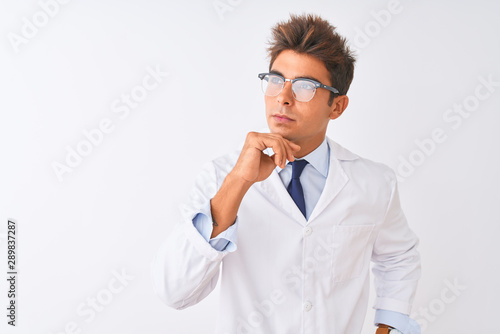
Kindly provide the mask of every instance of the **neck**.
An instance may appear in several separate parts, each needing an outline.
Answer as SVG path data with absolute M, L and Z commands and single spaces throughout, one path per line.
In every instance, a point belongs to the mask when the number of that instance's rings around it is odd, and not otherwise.
M 291 141 L 293 142 L 301 147 L 301 149 L 295 153 L 294 152 L 294 157 L 297 158 L 302 158 L 310 153 L 320 146 L 323 141 L 324 141 L 325 137 L 324 135 L 320 140 L 316 140 L 302 141 L 301 142 L 297 141 Z

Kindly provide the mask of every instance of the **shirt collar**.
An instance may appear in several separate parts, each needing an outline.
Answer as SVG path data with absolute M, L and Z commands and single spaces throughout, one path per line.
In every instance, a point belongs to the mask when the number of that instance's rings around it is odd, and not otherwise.
M 328 174 L 330 155 L 330 151 L 326 136 L 323 141 L 315 150 L 314 150 L 304 157 L 299 159 L 299 160 L 303 159 L 307 160 L 309 164 L 310 164 L 320 173 L 326 178 Z M 282 170 L 279 166 L 276 166 L 276 170 L 279 174 Z

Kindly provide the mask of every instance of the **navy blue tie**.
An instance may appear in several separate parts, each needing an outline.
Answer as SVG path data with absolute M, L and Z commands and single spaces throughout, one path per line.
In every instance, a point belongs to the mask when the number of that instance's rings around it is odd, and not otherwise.
M 288 163 L 292 165 L 292 178 L 289 184 L 287 189 L 292 198 L 304 216 L 306 216 L 305 203 L 303 189 L 300 180 L 300 176 L 303 170 L 308 163 L 306 160 L 297 160 Z

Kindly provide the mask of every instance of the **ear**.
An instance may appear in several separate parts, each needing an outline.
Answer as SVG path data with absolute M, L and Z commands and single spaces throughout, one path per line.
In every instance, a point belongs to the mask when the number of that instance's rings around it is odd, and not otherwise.
M 329 116 L 331 120 L 333 120 L 339 117 L 344 111 L 347 107 L 349 102 L 349 98 L 345 95 L 341 95 L 335 97 L 331 107 L 331 111 Z

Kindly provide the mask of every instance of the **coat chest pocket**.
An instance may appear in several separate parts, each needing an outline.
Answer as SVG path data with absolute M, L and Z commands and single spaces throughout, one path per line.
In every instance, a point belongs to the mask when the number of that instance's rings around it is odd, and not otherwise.
M 332 276 L 333 282 L 341 282 L 358 277 L 361 273 L 365 264 L 371 259 L 366 253 L 369 246 L 369 240 L 375 225 L 338 225 L 334 227 L 333 233 L 332 254 Z

